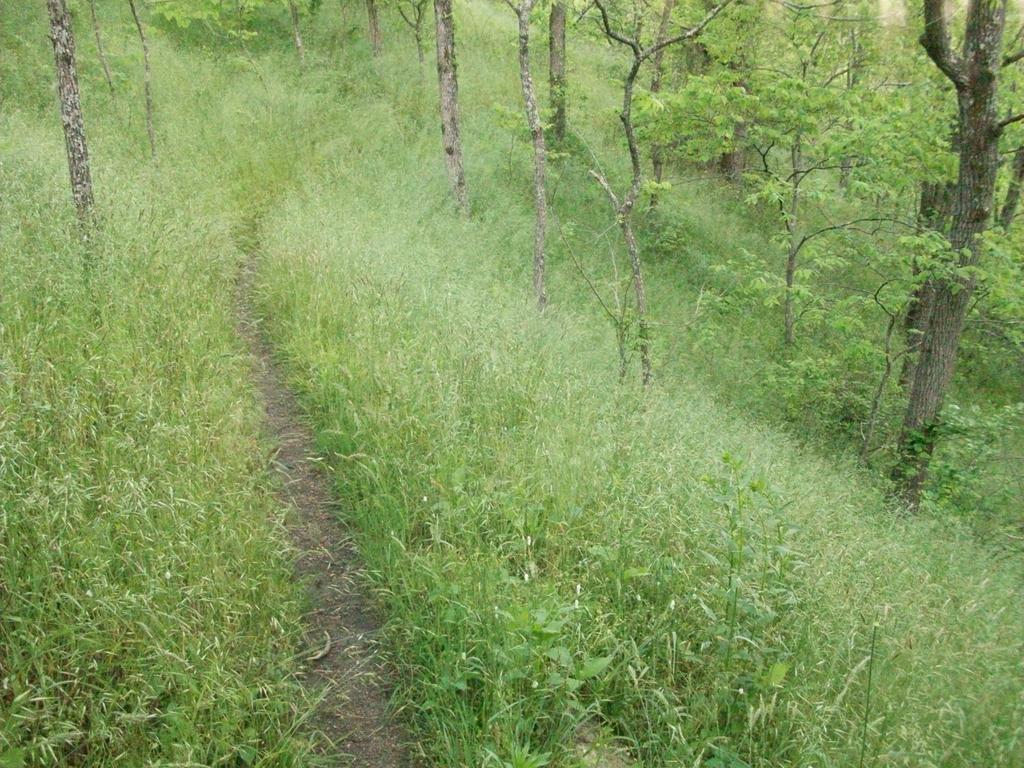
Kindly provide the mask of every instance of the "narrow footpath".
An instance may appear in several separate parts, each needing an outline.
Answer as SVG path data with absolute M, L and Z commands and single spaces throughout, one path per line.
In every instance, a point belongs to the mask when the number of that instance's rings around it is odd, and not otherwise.
M 238 288 L 238 331 L 252 352 L 254 377 L 265 411 L 265 428 L 277 447 L 274 465 L 282 480 L 279 500 L 293 509 L 289 530 L 298 554 L 296 574 L 310 589 L 306 629 L 308 656 L 305 679 L 312 690 L 324 692 L 313 719 L 313 727 L 326 737 L 318 751 L 332 765 L 356 768 L 409 768 L 412 764 L 406 730 L 395 720 L 390 709 L 387 674 L 378 655 L 376 640 L 381 626 L 360 574 L 361 562 L 349 532 L 339 518 L 328 472 L 315 458 L 315 439 L 261 331 L 252 296 L 256 261 L 251 257 L 242 268 Z

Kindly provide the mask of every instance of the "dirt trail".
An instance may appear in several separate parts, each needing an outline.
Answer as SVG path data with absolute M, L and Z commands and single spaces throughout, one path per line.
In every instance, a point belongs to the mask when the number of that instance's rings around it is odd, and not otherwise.
M 381 626 L 359 575 L 361 561 L 348 532 L 337 516 L 329 475 L 315 457 L 313 436 L 260 329 L 252 298 L 255 264 L 251 258 L 240 274 L 237 299 L 239 332 L 250 348 L 254 361 L 254 374 L 265 410 L 265 427 L 278 447 L 275 465 L 283 480 L 280 499 L 295 510 L 289 532 L 298 551 L 297 576 L 309 585 L 311 610 L 305 618 L 310 659 L 305 673 L 312 688 L 326 691 L 312 722 L 330 741 L 318 750 L 330 765 L 373 768 L 412 767 L 406 731 L 391 716 L 386 675 L 376 649 L 376 637 Z

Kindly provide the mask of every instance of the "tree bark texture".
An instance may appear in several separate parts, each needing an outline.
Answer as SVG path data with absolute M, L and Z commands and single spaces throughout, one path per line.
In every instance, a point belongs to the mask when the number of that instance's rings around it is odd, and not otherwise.
M 468 215 L 469 206 L 460 133 L 460 128 L 456 52 L 452 0 L 434 0 L 434 8 L 436 28 L 436 43 L 442 137 L 444 158 L 456 204 L 463 214 Z
M 379 19 L 378 9 L 375 0 L 366 0 L 366 5 L 368 17 L 368 35 L 374 57 L 381 55 L 383 42 Z
M 919 506 L 940 424 L 941 407 L 955 368 L 962 332 L 974 292 L 976 277 L 967 269 L 976 265 L 981 257 L 980 235 L 988 229 L 993 217 L 994 195 L 999 163 L 998 142 L 1003 127 L 998 118 L 998 76 L 1002 63 L 1001 47 L 1006 15 L 1006 0 L 969 0 L 962 52 L 952 50 L 942 0 L 924 0 L 925 30 L 921 41 L 929 57 L 955 86 L 958 107 L 957 139 L 959 158 L 958 176 L 951 190 L 952 203 L 947 236 L 956 272 L 930 278 L 930 308 L 911 385 L 899 443 L 899 460 L 892 474 L 911 510 Z
M 531 135 L 533 148 L 533 176 L 535 219 L 533 251 L 533 284 L 539 310 L 546 308 L 548 299 L 545 286 L 546 237 L 547 219 L 546 180 L 546 150 L 544 133 L 538 110 L 535 90 L 530 67 L 529 35 L 530 31 L 530 15 L 534 6 L 534 0 L 521 0 L 518 6 L 514 6 L 518 21 L 518 52 L 520 77 L 527 123 Z
M 60 113 L 64 132 L 72 193 L 78 218 L 85 223 L 91 219 L 94 202 L 87 143 L 81 104 L 75 57 L 75 42 L 69 13 L 63 0 L 47 0 L 50 28 L 50 35 L 54 52 Z
M 140 41 L 143 53 L 144 69 L 144 92 L 146 127 L 151 157 L 156 158 L 156 144 L 154 122 L 154 114 L 151 84 L 151 70 L 148 41 L 136 7 L 135 0 L 129 0 L 129 5 Z
M 293 37 L 300 64 L 305 64 L 305 53 L 303 37 L 301 33 L 300 16 L 298 8 L 294 0 L 289 0 L 289 9 L 292 23 Z

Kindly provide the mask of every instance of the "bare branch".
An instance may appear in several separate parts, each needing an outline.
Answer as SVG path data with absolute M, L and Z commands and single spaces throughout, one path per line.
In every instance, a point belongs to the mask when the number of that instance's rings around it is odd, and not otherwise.
M 713 20 L 727 7 L 732 4 L 733 0 L 725 0 L 718 4 L 707 13 L 703 19 L 694 26 L 672 37 L 666 38 L 645 51 L 642 58 L 646 58 L 667 47 L 682 41 L 693 39 L 699 36 L 712 20 Z
M 1018 113 L 1004 119 L 995 125 L 993 129 L 996 135 L 1001 134 L 1004 129 L 1010 125 L 1024 120 L 1024 113 Z
M 1007 56 L 1003 60 L 1003 66 L 1009 66 L 1024 58 L 1024 48 L 1015 53 Z

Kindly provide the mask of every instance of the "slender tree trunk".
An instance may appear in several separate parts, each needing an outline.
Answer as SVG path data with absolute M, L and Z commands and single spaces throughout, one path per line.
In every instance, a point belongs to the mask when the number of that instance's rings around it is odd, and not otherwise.
M 421 66 L 425 63 L 425 55 L 423 43 L 422 28 L 423 17 L 426 6 L 426 0 L 415 0 L 411 4 L 412 17 L 406 13 L 405 7 L 400 3 L 397 7 L 402 18 L 412 31 L 414 36 L 417 52 L 418 61 Z
M 861 445 L 860 461 L 866 463 L 870 454 L 885 389 L 891 377 L 893 368 L 892 341 L 898 318 L 898 313 L 890 313 L 884 340 L 884 350 L 885 361 L 883 373 L 874 393 Z
M 642 187 L 643 175 L 640 151 L 631 117 L 632 103 L 636 77 L 644 60 L 642 49 L 638 46 L 632 48 L 634 60 L 624 83 L 623 106 L 620 115 L 630 157 L 632 174 L 630 187 L 620 201 L 605 177 L 595 171 L 590 171 L 604 189 L 611 203 L 626 245 L 630 262 L 637 318 L 638 344 L 640 353 L 642 382 L 646 388 L 653 382 L 652 356 L 645 282 L 640 251 L 632 224 L 632 217 L 638 197 Z
M 1000 212 L 999 221 L 1005 232 L 1010 230 L 1019 207 L 1022 183 L 1024 183 L 1024 145 L 1016 150 L 1012 166 L 1010 183 Z
M 156 146 L 151 85 L 151 71 L 148 41 L 135 4 L 135 0 L 129 0 L 129 5 L 136 27 L 143 53 L 144 67 L 144 90 L 146 125 L 151 157 L 156 158 Z
M 305 53 L 303 37 L 301 33 L 300 16 L 298 8 L 294 0 L 289 0 L 289 8 L 292 24 L 294 42 L 300 63 L 304 65 L 305 61 Z
M 442 138 L 445 162 L 457 206 L 464 215 L 469 215 L 469 207 L 464 168 L 460 131 L 457 68 L 452 0 L 434 0 L 436 31 L 437 71 L 438 71 Z
M 664 72 L 664 49 L 660 49 L 653 55 L 652 66 L 653 70 L 650 91 L 653 95 L 661 91 Z M 672 14 L 677 0 L 665 0 L 659 24 L 656 43 L 660 43 L 667 37 Z M 659 143 L 655 142 L 652 147 L 652 168 L 654 181 L 658 183 L 662 182 L 664 163 L 663 157 L 664 147 Z M 653 196 L 651 202 L 652 209 L 657 205 L 657 196 Z
M 849 91 L 854 89 L 857 83 L 857 67 L 861 48 L 856 29 L 850 29 L 850 57 L 846 74 L 846 89 Z M 849 183 L 853 168 L 853 159 L 849 156 L 844 156 L 840 162 L 839 187 L 843 190 L 848 189 Z M 851 132 L 853 128 L 852 123 L 847 120 L 846 129 Z
M 535 0 L 521 0 L 520 4 L 514 7 L 518 21 L 518 47 L 520 76 L 527 122 L 533 145 L 535 223 L 533 251 L 533 283 L 539 309 L 543 311 L 548 301 L 545 286 L 545 251 L 547 216 L 546 185 L 546 150 L 544 134 L 538 111 L 534 85 L 530 69 L 530 51 L 529 46 L 530 16 Z
M 942 275 L 931 279 L 930 313 L 914 374 L 898 448 L 900 458 L 892 474 L 911 510 L 919 506 L 938 432 L 943 401 L 954 372 L 961 337 L 975 288 L 975 274 L 965 269 L 978 265 L 982 249 L 979 236 L 991 225 L 999 160 L 998 143 L 1003 126 L 998 119 L 998 74 L 1002 66 L 1001 45 L 1005 22 L 1006 0 L 971 0 L 968 7 L 962 54 L 953 53 L 941 0 L 925 0 L 925 31 L 921 41 L 932 60 L 957 88 L 959 169 L 952 196 L 953 203 L 948 235 L 951 257 L 959 268 L 952 276 Z
M 95 0 L 89 0 L 90 15 L 96 43 L 98 55 L 105 78 L 111 93 L 115 92 L 110 69 L 103 46 L 100 26 L 96 10 Z
M 378 10 L 375 0 L 366 0 L 366 5 L 368 16 L 368 35 L 371 43 L 373 56 L 380 56 L 382 49 L 382 34 L 379 21 Z
M 422 23 L 421 18 L 418 18 L 414 31 L 414 35 L 417 51 L 418 61 L 421 66 L 425 63 L 425 53 L 422 35 Z
M 784 327 L 784 341 L 787 346 L 791 346 L 795 339 L 795 324 L 794 289 L 798 255 L 801 245 L 799 230 L 799 223 L 801 196 L 802 168 L 803 161 L 801 135 L 797 133 L 791 151 L 791 159 L 793 178 L 789 209 L 786 216 L 785 224 L 788 235 L 788 248 L 785 272 Z
M 556 143 L 564 142 L 567 129 L 566 78 L 566 12 L 564 0 L 553 0 L 549 20 L 549 86 L 551 103 L 553 111 L 552 130 Z
M 50 28 L 50 35 L 54 52 L 60 112 L 64 132 L 72 193 L 79 220 L 85 223 L 91 221 L 94 202 L 87 144 L 82 112 L 75 57 L 75 43 L 70 16 L 63 0 L 47 0 Z

